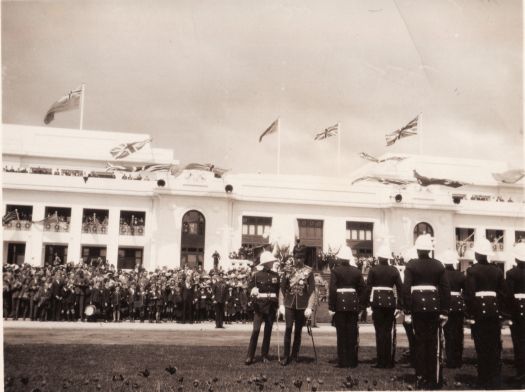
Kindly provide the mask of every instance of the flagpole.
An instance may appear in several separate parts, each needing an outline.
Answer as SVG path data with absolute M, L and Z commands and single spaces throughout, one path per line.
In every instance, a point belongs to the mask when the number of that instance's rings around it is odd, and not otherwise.
M 338 142 L 337 161 L 337 168 L 338 176 L 342 175 L 341 174 L 341 131 L 341 125 L 342 124 L 338 123 Z
M 278 117 L 277 124 L 278 132 L 277 130 L 278 136 L 277 157 L 277 175 L 280 175 L 280 154 L 281 140 L 281 136 L 280 117 L 279 119 Z
M 423 153 L 423 113 L 420 113 L 419 116 L 418 122 L 419 146 L 419 155 L 422 155 Z
M 82 130 L 83 128 L 84 107 L 84 101 L 85 87 L 85 83 L 82 83 L 81 88 L 81 93 L 80 112 L 80 125 L 79 129 Z

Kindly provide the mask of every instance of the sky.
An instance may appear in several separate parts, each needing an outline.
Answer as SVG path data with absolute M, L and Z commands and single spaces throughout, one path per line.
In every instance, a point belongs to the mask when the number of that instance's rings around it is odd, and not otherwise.
M 237 173 L 246 172 L 275 173 L 278 135 L 269 135 L 259 144 L 259 135 L 279 116 L 281 127 L 281 173 L 328 176 L 337 174 L 337 137 L 320 142 L 313 141 L 315 133 L 340 122 L 342 175 L 366 163 L 357 154 L 413 153 L 462 158 L 480 158 L 507 162 L 511 168 L 523 167 L 523 39 L 523 16 L 521 0 L 324 0 L 224 0 L 80 1 L 2 1 L 2 114 L 4 123 L 44 126 L 43 119 L 53 101 L 85 82 L 84 129 L 152 134 L 154 147 L 173 149 L 180 163 L 209 162 Z M 406 138 L 387 148 L 384 135 L 403 126 L 421 112 L 420 136 Z M 79 111 L 59 113 L 49 127 L 78 128 Z

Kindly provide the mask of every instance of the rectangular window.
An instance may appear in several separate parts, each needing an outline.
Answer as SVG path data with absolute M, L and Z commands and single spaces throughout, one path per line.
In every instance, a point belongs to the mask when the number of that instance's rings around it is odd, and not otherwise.
M 242 221 L 242 238 L 241 240 L 242 246 L 246 251 L 241 253 L 248 258 L 253 258 L 254 256 L 247 257 L 246 254 L 253 255 L 253 252 L 249 252 L 246 250 L 259 247 L 269 243 L 269 235 L 272 225 L 272 217 L 243 216 Z
M 117 269 L 134 269 L 137 267 L 141 267 L 143 263 L 143 248 L 129 248 L 119 247 L 118 252 Z
M 525 242 L 525 231 L 515 231 L 515 243 Z
M 355 257 L 369 257 L 373 255 L 373 222 L 364 222 L 348 221 L 346 222 L 347 238 L 347 245 L 351 247 Z
M 33 214 L 33 207 L 29 205 L 17 205 L 7 204 L 3 218 L 3 226 L 5 229 L 12 230 L 26 231 L 30 230 L 32 226 Z
M 103 209 L 83 209 L 82 226 L 82 233 L 101 234 L 107 234 L 108 224 L 109 210 Z
M 466 252 L 473 248 L 475 234 L 475 230 L 472 228 L 455 228 L 456 242 L 456 249 L 460 258 L 469 257 Z
M 493 251 L 503 251 L 504 249 L 504 231 L 502 230 L 487 229 L 486 232 L 486 238 L 491 242 L 493 249 Z
M 69 229 L 71 217 L 71 208 L 57 207 L 46 207 L 44 215 L 43 229 L 44 231 L 59 232 L 69 232 Z
M 120 235 L 143 236 L 145 232 L 145 227 L 146 213 L 143 211 L 120 211 L 119 231 Z

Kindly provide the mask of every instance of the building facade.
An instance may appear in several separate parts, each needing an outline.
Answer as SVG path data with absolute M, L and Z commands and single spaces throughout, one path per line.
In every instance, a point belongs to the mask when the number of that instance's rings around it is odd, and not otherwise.
M 465 268 L 473 259 L 472 246 L 476 237 L 485 236 L 493 243 L 495 253 L 493 260 L 506 270 L 513 265 L 512 246 L 525 237 L 525 212 L 523 179 L 514 184 L 497 183 L 491 174 L 509 169 L 505 163 L 499 162 L 426 156 L 409 156 L 396 163 L 367 163 L 340 178 L 228 173 L 221 176 L 202 170 L 180 170 L 171 150 L 154 148 L 149 144 L 137 152 L 115 162 L 110 150 L 121 144 L 148 139 L 148 135 L 23 126 L 3 124 L 2 154 L 3 215 L 12 219 L 3 224 L 3 262 L 42 265 L 48 263 L 105 259 L 119 268 L 133 268 L 139 264 L 148 269 L 203 265 L 207 269 L 213 266 L 212 254 L 216 251 L 221 255 L 221 263 L 227 263 L 230 252 L 256 248 L 268 243 L 292 246 L 298 237 L 307 248 L 308 262 L 314 267 L 323 252 L 335 251 L 343 244 L 349 244 L 357 256 L 372 257 L 382 241 L 388 241 L 394 254 L 402 255 L 412 248 L 416 235 L 427 232 L 435 238 L 436 256 L 447 249 L 457 249 Z M 365 175 L 414 180 L 413 169 L 426 176 L 464 181 L 469 184 L 456 188 L 434 185 L 424 187 L 416 183 L 400 186 L 362 180 L 352 185 L 352 181 Z M 153 163 L 174 166 L 169 172 L 125 171 L 108 171 L 108 163 L 131 168 Z

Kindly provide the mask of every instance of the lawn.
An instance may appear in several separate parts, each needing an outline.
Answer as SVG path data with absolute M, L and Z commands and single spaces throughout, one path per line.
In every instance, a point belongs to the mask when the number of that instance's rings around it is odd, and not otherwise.
M 167 346 L 127 345 L 28 345 L 5 345 L 5 367 L 4 382 L 6 391 L 95 391 L 157 391 L 209 391 L 270 391 L 383 390 L 413 390 L 414 370 L 401 363 L 394 369 L 385 370 L 372 368 L 375 351 L 373 347 L 362 347 L 359 352 L 360 364 L 356 369 L 338 369 L 330 362 L 335 354 L 335 347 L 318 347 L 319 363 L 315 363 L 311 347 L 305 340 L 301 363 L 294 363 L 285 368 L 280 366 L 275 357 L 268 365 L 258 362 L 250 366 L 244 366 L 245 348 L 236 346 L 216 347 L 165 345 Z M 470 348 L 465 352 L 466 364 L 460 369 L 445 369 L 446 389 L 475 389 L 475 375 L 474 352 Z M 511 361 L 512 350 L 504 350 L 503 376 L 506 387 L 511 388 L 510 380 L 514 373 Z M 173 375 L 167 371 L 170 366 L 177 369 Z

